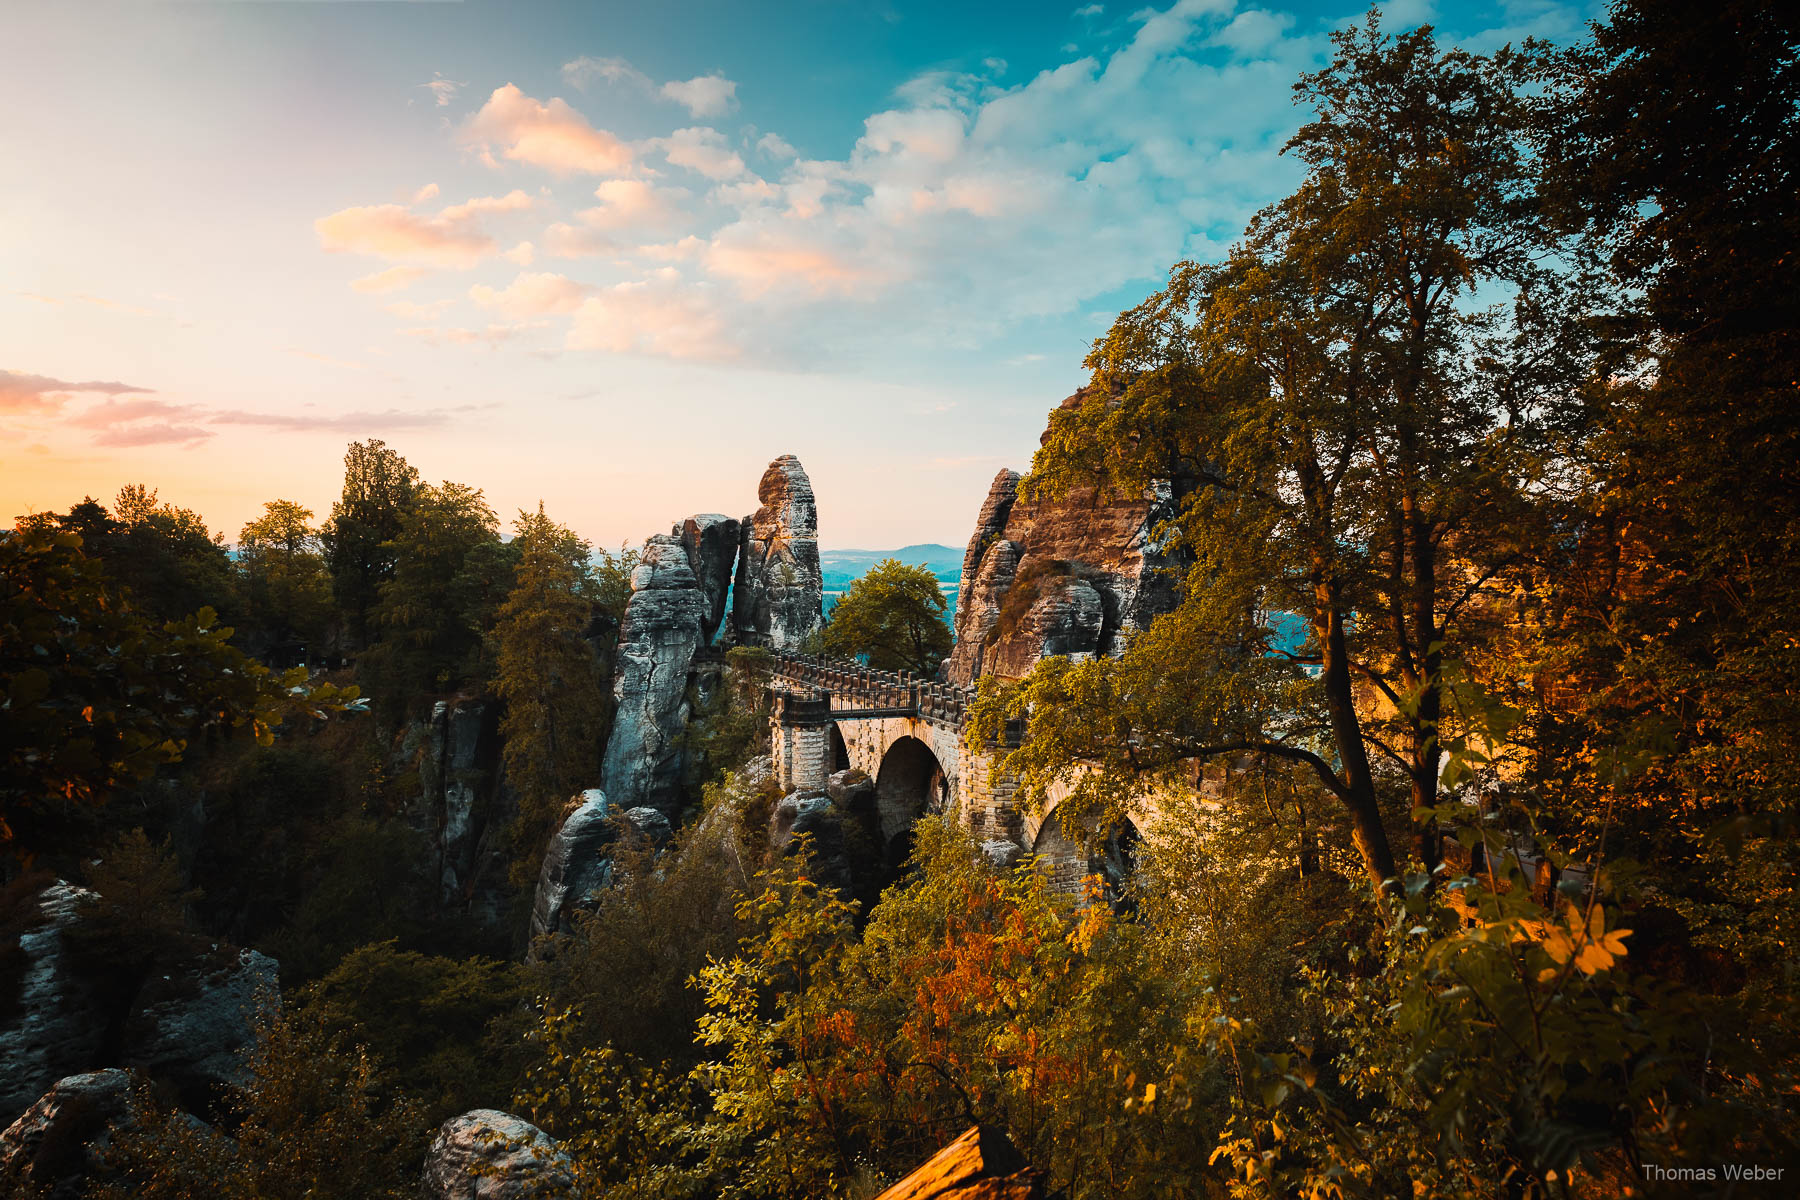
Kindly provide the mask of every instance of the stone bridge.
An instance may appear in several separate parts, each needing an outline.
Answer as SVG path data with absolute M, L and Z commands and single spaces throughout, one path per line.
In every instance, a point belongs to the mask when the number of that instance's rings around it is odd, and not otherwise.
M 767 666 L 771 711 L 771 743 L 777 782 L 785 789 L 824 789 L 830 774 L 847 769 L 862 770 L 874 783 L 883 839 L 890 845 L 907 838 L 916 819 L 928 812 L 950 812 L 996 861 L 1011 862 L 1023 853 L 1036 854 L 1061 885 L 1074 888 L 1091 869 L 1112 869 L 1123 864 L 1092 859 L 1057 821 L 1054 807 L 1040 816 L 1022 811 L 1015 795 L 1016 782 L 1000 769 L 999 762 L 1016 743 L 1017 729 L 1010 730 L 1008 745 L 976 745 L 965 735 L 966 716 L 977 689 L 864 666 L 858 662 L 771 651 Z M 1102 859 L 1118 859 L 1121 849 L 1110 843 Z

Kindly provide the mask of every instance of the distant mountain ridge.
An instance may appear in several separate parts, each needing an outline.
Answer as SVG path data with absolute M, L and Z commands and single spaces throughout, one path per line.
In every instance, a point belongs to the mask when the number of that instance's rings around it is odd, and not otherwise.
M 825 607 L 828 614 L 835 601 L 851 584 L 881 561 L 892 558 L 909 565 L 926 567 L 938 580 L 946 598 L 946 615 L 954 613 L 960 583 L 963 549 L 927 542 L 890 550 L 845 549 L 820 551 Z

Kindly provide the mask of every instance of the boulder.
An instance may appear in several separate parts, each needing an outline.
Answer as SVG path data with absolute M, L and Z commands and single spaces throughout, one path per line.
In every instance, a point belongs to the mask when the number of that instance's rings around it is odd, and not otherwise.
M 848 833 L 847 819 L 827 794 L 817 791 L 802 791 L 788 794 L 777 803 L 770 819 L 770 843 L 779 853 L 791 856 L 800 853 L 802 836 L 809 838 L 811 873 L 817 882 L 850 896 L 854 891 L 858 876 Z
M 58 880 L 36 895 L 36 915 L 29 917 L 13 951 L 0 946 L 0 987 L 11 992 L 0 1016 L 0 1120 L 9 1120 L 35 1102 L 56 1080 L 96 1066 L 114 1004 L 74 960 L 67 936 L 79 919 L 82 905 L 98 898 L 90 891 Z
M 578 803 L 548 843 L 535 894 L 530 927 L 532 938 L 568 929 L 568 902 L 605 885 L 599 874 L 607 860 L 606 852 L 616 834 L 604 791 L 591 788 L 577 796 Z
M 980 848 L 982 855 L 993 865 L 1002 869 L 1009 869 L 1017 865 L 1024 855 L 1022 848 L 1015 842 L 1003 839 L 994 839 L 982 842 Z
M 135 1116 L 131 1093 L 132 1079 L 128 1072 L 115 1068 L 63 1077 L 0 1134 L 0 1195 L 40 1197 L 44 1200 L 73 1200 L 84 1193 L 89 1179 L 104 1171 L 103 1155 L 109 1145 L 112 1130 L 131 1121 Z
M 880 1194 L 875 1200 L 1042 1200 L 1045 1194 L 1039 1174 L 1033 1170 L 1001 1131 L 979 1125 L 968 1130 L 909 1175 Z
M 534 899 L 530 928 L 532 939 L 551 933 L 570 931 L 575 913 L 592 907 L 591 896 L 613 884 L 613 850 L 622 835 L 651 850 L 662 848 L 673 834 L 669 819 L 657 809 L 638 807 L 619 814 L 608 804 L 604 791 L 590 788 L 575 798 L 575 806 L 548 844 Z
M 838 808 L 846 810 L 858 810 L 873 803 L 876 792 L 875 781 L 865 772 L 859 769 L 852 768 L 834 773 L 827 778 L 826 794 Z
M 548 1200 L 570 1196 L 575 1183 L 571 1163 L 552 1138 L 533 1125 L 517 1117 L 492 1109 L 476 1109 L 443 1123 L 430 1148 L 423 1168 L 422 1193 L 425 1200 Z
M 942 671 L 947 681 L 967 685 L 985 674 L 1002 611 L 1002 603 L 1014 582 L 1024 550 L 1021 544 L 1002 538 L 988 544 L 978 559 L 979 565 L 973 576 L 965 575 L 959 590 L 957 617 L 957 639 Z
M 679 805 L 681 762 L 679 739 L 691 714 L 686 691 L 695 656 L 705 643 L 703 626 L 707 603 L 680 539 L 669 534 L 651 538 L 632 577 L 632 591 L 623 619 L 614 692 L 618 707 L 603 762 L 602 785 L 611 803 L 622 810 L 649 805 L 667 813 Z
M 1129 636 L 1174 607 L 1186 560 L 1171 551 L 1157 536 L 1157 526 L 1177 511 L 1187 487 L 1160 480 L 1140 495 L 1116 496 L 1088 487 L 1072 488 L 1058 498 L 1020 498 L 1017 477 L 1003 471 L 991 485 L 967 547 L 955 625 L 958 639 L 943 672 L 949 682 L 965 686 L 988 674 L 1015 679 L 1043 656 L 1060 653 L 1118 655 Z M 1099 624 L 1093 625 L 1091 600 L 1072 585 L 1055 585 L 1061 593 L 1034 619 L 1018 619 L 1042 600 L 1036 588 L 1051 578 L 1077 578 L 1098 600 Z M 1099 400 L 1092 389 L 1083 389 L 1063 402 L 1064 409 Z M 1029 584 L 1035 594 L 1009 600 L 1012 589 Z
M 246 1086 L 250 1078 L 241 1052 L 254 1041 L 256 1020 L 264 1007 L 279 1007 L 278 963 L 255 950 L 236 951 L 216 950 L 154 974 L 147 980 L 125 1025 L 119 1062 L 124 1066 L 139 1068 L 174 1085 L 190 1108 L 202 1109 L 214 1104 L 221 1089 Z
M 764 473 L 757 492 L 761 507 L 743 522 L 732 605 L 734 626 L 742 643 L 792 651 L 823 626 L 823 587 L 818 544 L 817 507 L 811 483 L 797 458 L 788 454 L 773 461 Z
M 717 634 L 724 617 L 741 535 L 739 521 L 719 514 L 700 514 L 690 517 L 676 529 L 705 602 L 702 620 L 703 643 L 709 645 Z

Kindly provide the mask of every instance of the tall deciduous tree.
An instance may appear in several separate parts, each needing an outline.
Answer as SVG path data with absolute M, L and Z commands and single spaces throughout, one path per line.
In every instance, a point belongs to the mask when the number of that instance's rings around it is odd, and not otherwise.
M 513 525 L 519 558 L 513 588 L 499 609 L 493 637 L 495 673 L 491 688 L 506 704 L 501 726 L 507 775 L 520 799 L 520 814 L 514 831 L 516 883 L 529 883 L 563 801 L 576 790 L 596 783 L 607 717 L 607 701 L 594 651 L 584 636 L 594 611 L 593 583 L 588 564 L 590 546 L 570 530 L 547 518 L 541 503 L 535 513 L 521 512 Z
M 380 439 L 351 443 L 346 452 L 343 490 L 322 533 L 321 541 L 332 578 L 333 591 L 344 619 L 349 642 L 358 649 L 367 644 L 371 629 L 370 614 L 381 598 L 381 585 L 392 576 L 395 564 L 394 540 L 400 535 L 403 519 L 411 508 L 420 485 L 419 473 Z
M 291 661 L 321 641 L 331 613 L 330 579 L 318 545 L 318 532 L 310 525 L 313 513 L 293 501 L 276 500 L 265 503 L 263 516 L 244 525 L 239 535 L 237 564 L 244 581 L 247 607 L 268 643 L 270 656 Z
M 498 520 L 479 489 L 448 481 L 438 486 L 422 485 L 414 491 L 395 538 L 382 549 L 393 561 L 392 575 L 380 584 L 380 602 L 370 615 L 371 624 L 383 631 L 383 643 L 370 652 L 371 666 L 387 702 L 410 700 L 422 693 L 447 691 L 486 678 L 482 652 L 486 633 L 510 583 L 514 556 L 498 537 Z
M 1580 431 L 1585 410 L 1574 401 L 1584 339 L 1572 285 L 1545 270 L 1533 147 L 1543 131 L 1549 103 L 1534 98 L 1546 61 L 1536 50 L 1481 56 L 1437 47 L 1428 29 L 1387 38 L 1372 15 L 1364 27 L 1336 34 L 1336 59 L 1296 88 L 1316 114 L 1288 145 L 1309 167 L 1297 192 L 1261 213 L 1222 266 L 1177 265 L 1166 289 L 1121 316 L 1087 360 L 1097 385 L 1085 404 L 1056 412 L 1027 489 L 1043 495 L 1097 477 L 1129 494 L 1166 479 L 1192 494 L 1172 526 L 1195 557 L 1182 608 L 1139 639 L 1120 662 L 1045 665 L 1012 702 L 1032 723 L 1019 763 L 1039 791 L 1075 758 L 1106 763 L 1085 794 L 1100 805 L 1122 779 L 1152 776 L 1183 760 L 1252 753 L 1304 762 L 1344 805 L 1368 875 L 1378 883 L 1397 874 L 1378 796 L 1390 775 L 1418 808 L 1436 803 L 1446 653 L 1463 647 L 1495 581 L 1524 558 L 1561 449 Z M 1303 614 L 1309 637 L 1299 654 L 1281 652 L 1268 613 Z M 1420 853 L 1435 862 L 1435 838 L 1421 836 Z
M 867 655 L 870 666 L 886 670 L 906 670 L 929 675 L 950 651 L 953 638 L 945 619 L 946 602 L 936 577 L 924 567 L 910 566 L 892 558 L 881 561 L 854 582 L 833 608 L 822 638 L 827 652 L 847 657 Z

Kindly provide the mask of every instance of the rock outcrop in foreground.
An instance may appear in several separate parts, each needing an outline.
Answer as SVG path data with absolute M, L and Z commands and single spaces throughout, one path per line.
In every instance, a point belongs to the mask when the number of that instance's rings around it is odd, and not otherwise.
M 770 464 L 758 487 L 759 509 L 744 520 L 733 601 L 733 620 L 741 642 L 781 650 L 793 649 L 823 626 L 823 585 L 818 543 L 817 507 L 810 479 L 796 457 L 786 454 Z
M 104 1172 L 104 1157 L 113 1128 L 135 1121 L 129 1072 L 115 1068 L 61 1078 L 0 1135 L 0 1195 L 41 1197 L 45 1200 L 73 1200 L 84 1193 L 90 1180 Z
M 880 1194 L 877 1200 L 1042 1200 L 1044 1193 L 1038 1174 L 1027 1166 L 1023 1158 L 1001 1131 L 979 1126 L 969 1130 L 899 1182 Z
M 260 1005 L 278 1001 L 276 961 L 257 952 L 196 942 L 192 950 L 158 963 L 143 977 L 121 976 L 112 957 L 83 943 L 98 897 L 88 890 L 56 880 L 29 901 L 37 911 L 26 918 L 11 965 L 18 984 L 10 999 L 0 995 L 0 1121 L 8 1121 L 34 1104 L 58 1080 L 103 1066 L 138 1068 L 175 1089 L 187 1105 L 199 1110 L 217 1101 L 220 1091 L 246 1081 L 240 1051 L 254 1039 L 253 1026 Z
M 986 675 L 1017 679 L 1041 658 L 1059 654 L 1079 658 L 1119 654 L 1126 638 L 1175 606 L 1181 564 L 1154 539 L 1155 526 L 1173 513 L 1177 498 L 1167 485 L 1140 497 L 1104 498 L 1091 488 L 1074 489 L 1058 499 L 1030 500 L 1019 495 L 1020 475 L 1004 469 L 994 479 L 967 548 L 955 620 L 956 644 L 945 666 L 945 679 L 964 686 Z M 1085 391 L 1064 401 L 1065 409 L 1085 401 Z
M 422 1194 L 425 1200 L 547 1200 L 569 1196 L 574 1183 L 570 1163 L 552 1138 L 529 1122 L 497 1110 L 477 1109 L 451 1119 L 441 1127 L 427 1155 L 423 1171 Z

